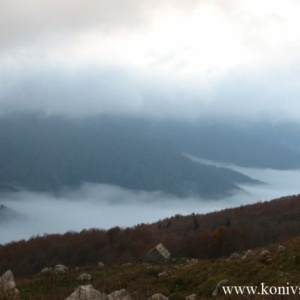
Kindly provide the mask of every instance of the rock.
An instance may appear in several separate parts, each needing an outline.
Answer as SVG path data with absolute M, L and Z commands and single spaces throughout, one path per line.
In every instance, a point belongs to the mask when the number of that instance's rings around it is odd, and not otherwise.
M 17 288 L 16 289 L 16 285 L 13 274 L 10 270 L 7 270 L 0 278 L 0 298 L 7 299 L 17 299 L 18 297 L 19 292 Z
M 250 256 L 254 255 L 254 252 L 251 250 L 247 250 L 247 252 L 243 255 L 242 259 L 245 259 Z
M 41 276 L 42 275 L 50 274 L 52 272 L 52 268 L 46 267 L 44 268 L 40 271 Z
M 79 286 L 69 297 L 65 298 L 65 300 L 107 300 L 109 299 L 107 295 L 100 292 L 94 289 L 92 285 L 81 285 L 83 286 Z
M 278 247 L 278 253 L 283 253 L 284 252 L 286 248 L 284 246 L 280 245 Z
M 57 264 L 53 269 L 53 273 L 58 274 L 64 274 L 68 272 L 69 270 L 67 267 L 61 264 Z
M 92 279 L 92 276 L 89 274 L 87 273 L 83 273 L 76 278 L 76 279 L 80 281 L 88 281 Z
M 228 261 L 231 260 L 239 259 L 240 257 L 241 256 L 237 253 L 233 253 L 233 255 L 232 253 L 228 259 L 227 258 Z
M 219 281 L 217 285 L 212 294 L 213 297 L 216 297 L 218 295 L 219 289 L 221 286 L 227 285 L 229 281 L 226 279 Z
M 264 250 L 260 253 L 260 257 L 259 261 L 265 264 L 268 264 L 272 262 L 271 253 L 269 250 Z
M 147 299 L 149 300 L 169 300 L 169 298 L 159 293 L 153 295 L 149 298 Z
M 99 268 L 101 268 L 105 267 L 104 263 L 102 262 L 98 262 L 98 264 L 97 264 Z
M 158 277 L 165 277 L 169 275 L 169 273 L 165 271 L 160 273 L 159 272 Z
M 260 256 L 270 256 L 271 254 L 272 253 L 268 250 L 263 250 L 260 254 Z
M 132 300 L 132 299 L 128 293 L 125 289 L 120 289 L 122 290 L 112 292 L 112 293 L 108 295 L 108 299 L 111 300 Z
M 197 300 L 198 299 L 196 294 L 192 294 L 190 295 L 185 297 L 185 300 Z

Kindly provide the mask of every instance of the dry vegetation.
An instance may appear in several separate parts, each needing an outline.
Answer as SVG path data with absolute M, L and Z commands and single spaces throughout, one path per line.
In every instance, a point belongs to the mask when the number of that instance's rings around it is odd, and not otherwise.
M 223 279 L 229 279 L 229 285 L 260 285 L 261 281 L 268 285 L 276 286 L 298 285 L 300 281 L 300 257 L 299 253 L 300 239 L 295 238 L 284 243 L 285 248 L 284 252 L 278 252 L 278 245 L 271 245 L 267 248 L 271 253 L 271 261 L 267 262 L 260 254 L 263 249 L 254 250 L 254 254 L 244 259 L 239 258 L 232 260 L 222 258 L 214 260 L 197 260 L 177 259 L 165 264 L 153 265 L 141 263 L 136 263 L 102 268 L 90 267 L 84 267 L 78 270 L 72 270 L 64 275 L 34 275 L 27 278 L 17 280 L 17 285 L 20 291 L 20 298 L 26 300 L 40 299 L 51 300 L 63 299 L 72 293 L 79 284 L 92 284 L 97 290 L 107 293 L 124 288 L 129 291 L 133 298 L 145 300 L 151 295 L 158 292 L 167 296 L 171 299 L 183 299 L 194 292 L 201 299 L 208 299 L 212 297 L 212 292 L 218 282 Z M 79 283 L 75 278 L 82 272 L 89 272 L 93 278 L 88 282 Z M 224 296 L 221 291 L 219 298 L 223 299 L 240 299 L 240 296 Z M 247 299 L 264 299 L 259 295 Z M 167 272 L 166 276 L 158 276 L 163 272 Z M 277 299 L 273 295 L 271 299 Z

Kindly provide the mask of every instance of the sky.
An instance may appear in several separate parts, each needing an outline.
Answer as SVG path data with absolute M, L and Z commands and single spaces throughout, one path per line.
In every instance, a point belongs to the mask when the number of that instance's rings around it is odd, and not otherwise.
M 42 0 L 28 0 L 22 3 L 16 0 L 1 0 L 0 5 L 0 115 L 18 112 L 41 112 L 47 115 L 84 116 L 95 115 L 116 115 L 139 116 L 162 119 L 174 119 L 195 120 L 200 118 L 236 119 L 254 121 L 260 120 L 300 122 L 299 84 L 300 70 L 300 2 L 296 0 L 221 0 L 174 0 L 170 1 L 152 0 L 135 1 L 131 0 Z

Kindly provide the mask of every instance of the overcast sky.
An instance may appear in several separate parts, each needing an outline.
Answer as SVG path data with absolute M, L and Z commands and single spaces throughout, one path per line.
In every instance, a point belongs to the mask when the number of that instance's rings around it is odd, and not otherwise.
M 1 0 L 0 5 L 0 113 L 4 114 L 19 111 L 41 111 L 47 114 L 80 115 L 107 114 L 149 116 L 159 118 L 195 119 L 204 117 L 255 120 L 300 121 L 300 18 L 300 2 L 296 0 L 221 0 L 171 0 L 144 0 L 140 1 L 128 0 L 42 0 L 29 0 L 22 2 L 15 0 Z

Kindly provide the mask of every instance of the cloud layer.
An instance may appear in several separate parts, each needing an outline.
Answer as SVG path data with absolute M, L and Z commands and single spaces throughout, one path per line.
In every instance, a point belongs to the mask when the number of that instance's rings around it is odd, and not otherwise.
M 193 213 L 204 213 L 257 202 L 299 193 L 299 185 L 300 171 L 278 171 L 266 169 L 257 169 L 234 167 L 239 171 L 265 182 L 265 185 L 242 186 L 247 193 L 238 193 L 230 197 L 219 200 L 210 201 L 198 198 L 179 199 L 159 192 L 137 192 L 124 189 L 114 186 L 99 184 L 86 184 L 76 190 L 65 190 L 60 195 L 54 196 L 49 194 L 24 191 L 2 195 L 0 204 L 4 204 L 22 216 L 18 221 L 14 219 L 10 222 L 1 222 L 0 243 L 6 243 L 12 240 L 27 239 L 34 235 L 42 235 L 46 233 L 63 233 L 69 230 L 81 231 L 83 229 L 96 228 L 107 229 L 115 226 L 126 227 L 132 226 L 142 223 L 150 223 L 178 214 L 187 215 Z
M 296 121 L 300 118 L 299 100 L 300 46 L 299 22 L 300 4 L 297 0 L 277 1 L 241 1 L 227 0 L 220 3 L 215 1 L 137 1 L 129 0 L 95 1 L 67 0 L 63 2 L 47 0 L 40 2 L 30 0 L 22 5 L 15 0 L 0 2 L 0 109 L 2 114 L 18 111 L 39 111 L 49 114 L 75 115 L 110 114 L 136 115 L 149 117 L 194 119 L 203 117 L 224 118 L 287 120 Z

